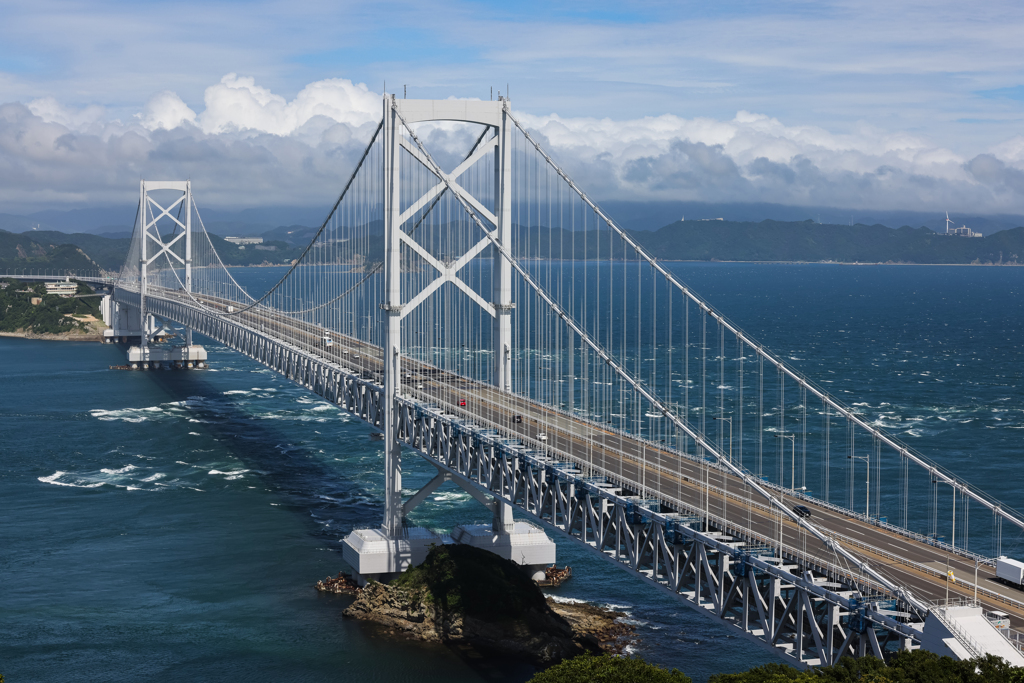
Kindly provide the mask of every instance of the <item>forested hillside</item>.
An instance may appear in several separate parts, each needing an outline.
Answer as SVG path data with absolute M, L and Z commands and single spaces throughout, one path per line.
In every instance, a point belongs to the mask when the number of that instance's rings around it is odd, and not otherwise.
M 677 222 L 652 232 L 632 233 L 657 258 L 671 260 L 772 261 L 825 261 L 871 263 L 888 262 L 950 264 L 1024 262 L 1024 227 L 1001 231 L 988 237 L 970 238 L 938 234 L 924 227 L 916 228 L 905 226 L 895 230 L 881 225 L 825 225 L 812 222 L 765 222 L 697 221 Z
M 129 238 L 114 239 L 83 233 L 65 233 L 57 231 L 31 231 L 20 235 L 44 245 L 72 245 L 79 248 L 102 269 L 115 271 L 119 270 L 124 262 L 130 243 Z
M 0 270 L 31 269 L 54 269 L 84 271 L 97 270 L 101 267 L 81 249 L 65 239 L 62 243 L 52 243 L 48 240 L 36 238 L 35 234 L 31 237 L 25 234 L 18 234 L 0 231 Z
M 637 231 L 630 233 L 653 257 L 664 260 L 721 261 L 782 261 L 871 263 L 960 264 L 1024 264 L 1024 227 L 1000 231 L 987 237 L 971 238 L 938 234 L 925 227 L 891 229 L 882 225 L 834 225 L 805 222 L 740 222 L 716 221 L 678 221 L 655 231 Z M 0 268 L 99 269 L 118 271 L 130 246 L 130 238 L 111 239 L 95 235 L 39 231 L 16 234 L 0 230 Z M 518 228 L 519 242 L 512 247 L 517 256 L 527 258 L 571 257 L 580 258 L 630 257 L 620 240 L 610 239 L 608 233 L 591 230 L 586 233 L 542 227 Z M 215 234 L 209 239 L 226 266 L 287 264 L 300 256 L 317 229 L 294 225 L 267 231 L 263 245 L 236 245 Z M 379 260 L 383 252 L 382 237 L 369 244 L 369 260 Z

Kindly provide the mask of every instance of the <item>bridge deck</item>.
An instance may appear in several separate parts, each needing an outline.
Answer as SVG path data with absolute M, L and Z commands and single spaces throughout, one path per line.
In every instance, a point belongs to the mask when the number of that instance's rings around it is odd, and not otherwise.
M 518 396 L 502 393 L 495 387 L 409 359 L 403 359 L 403 395 L 438 406 L 448 413 L 520 440 L 561 460 L 569 461 L 641 496 L 655 498 L 683 513 L 702 512 L 728 520 L 728 532 L 770 539 L 779 539 L 779 514 L 768 509 L 760 496 L 755 497 L 740 478 L 699 460 Z M 948 585 L 949 598 L 973 597 L 973 589 L 962 584 L 974 581 L 975 561 L 802 498 L 782 496 L 788 504 L 802 504 L 812 509 L 811 521 L 899 584 L 906 586 L 922 601 L 939 601 L 947 598 L 946 563 L 961 583 Z M 381 348 L 263 309 L 234 314 L 233 319 L 252 330 L 287 343 L 342 369 L 379 382 L 382 370 Z M 979 599 L 985 609 L 1009 613 L 1013 628 L 1024 628 L 1024 593 L 996 581 L 993 568 L 982 564 L 978 569 Z M 822 566 L 840 564 L 834 554 L 787 518 L 782 523 L 783 545 L 819 560 Z M 165 290 L 148 293 L 188 306 L 195 306 L 183 293 Z M 223 311 L 235 303 L 206 296 L 197 298 L 205 305 Z M 326 347 L 322 339 L 328 333 L 333 339 L 332 347 Z

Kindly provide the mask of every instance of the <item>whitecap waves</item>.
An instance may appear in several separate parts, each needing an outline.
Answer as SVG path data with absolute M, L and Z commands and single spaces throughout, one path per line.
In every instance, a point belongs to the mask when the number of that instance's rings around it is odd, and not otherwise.
M 215 469 L 213 469 L 208 472 L 209 475 L 219 475 L 224 476 L 225 480 L 235 480 L 243 478 L 243 475 L 251 471 L 247 469 L 243 469 L 231 471 L 222 471 Z
M 122 421 L 132 423 L 140 423 L 152 419 L 163 412 L 164 408 L 157 406 L 145 408 L 132 408 L 116 410 L 107 410 L 95 409 L 89 412 L 94 417 L 103 421 Z
M 128 473 L 138 468 L 134 465 L 128 465 L 118 469 L 109 469 L 105 468 L 100 470 L 102 473 L 111 475 Z
M 349 422 L 351 418 L 336 406 L 319 398 L 306 395 L 282 394 L 272 388 L 253 387 L 252 389 L 229 389 L 211 397 L 191 396 L 184 400 L 168 402 L 146 407 L 114 409 L 93 409 L 88 412 L 90 416 L 98 421 L 137 424 L 149 422 L 163 422 L 181 420 L 193 424 L 215 424 L 223 422 L 237 422 L 251 419 L 318 423 L 337 421 Z M 199 432 L 187 432 L 191 435 L 198 436 Z
M 436 502 L 457 501 L 466 500 L 470 499 L 470 494 L 467 493 L 461 492 L 446 492 L 436 493 L 432 495 L 431 499 Z
M 59 470 L 50 475 L 36 478 L 42 483 L 58 486 L 97 489 L 104 488 L 134 491 L 153 491 L 179 489 L 203 490 L 203 486 L 215 482 L 242 480 L 247 474 L 266 474 L 258 470 L 227 466 L 223 462 L 198 465 L 180 460 L 158 466 L 130 465 L 105 467 L 94 470 L 73 471 Z
M 38 477 L 39 482 L 61 486 L 65 486 L 81 488 L 95 488 L 103 485 L 103 482 L 93 482 L 82 479 L 63 471 L 56 471 L 54 474 L 47 477 Z
M 551 594 L 545 594 L 545 597 L 557 603 L 572 604 L 585 604 L 587 601 L 580 599 Z

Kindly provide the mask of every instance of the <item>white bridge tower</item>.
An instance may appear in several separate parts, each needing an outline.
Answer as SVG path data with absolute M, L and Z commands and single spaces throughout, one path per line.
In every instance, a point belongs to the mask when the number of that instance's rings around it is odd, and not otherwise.
M 165 259 L 168 267 L 182 270 L 182 290 L 187 297 L 192 293 L 192 225 L 193 203 L 190 181 L 141 181 L 138 217 L 138 227 L 140 231 L 138 323 L 140 342 L 138 347 L 131 347 L 128 352 L 128 361 L 132 368 L 178 367 L 182 368 L 203 367 L 207 359 L 206 351 L 200 346 L 193 345 L 191 329 L 186 328 L 184 344 L 168 348 L 150 348 L 150 342 L 157 330 L 154 317 L 148 313 L 146 303 L 150 269 L 158 260 Z M 158 191 L 169 191 L 182 193 L 165 207 L 149 194 Z M 175 224 L 174 235 L 165 242 L 160 233 L 159 224 L 165 217 Z M 182 247 L 175 248 L 180 242 Z
M 385 514 L 380 529 L 354 530 L 344 541 L 344 556 L 362 581 L 394 574 L 423 561 L 431 545 L 444 541 L 429 530 L 408 525 L 405 516 L 439 486 L 451 480 L 493 511 L 491 525 L 461 525 L 452 532 L 452 540 L 489 550 L 538 571 L 555 561 L 555 545 L 538 527 L 513 521 L 511 505 L 483 492 L 456 473 L 437 465 L 439 474 L 404 504 L 402 500 L 402 477 L 398 411 L 395 398 L 402 393 L 402 320 L 445 284 L 457 287 L 493 318 L 493 382 L 502 392 L 511 392 L 513 375 L 512 356 L 512 266 L 497 249 L 493 249 L 492 300 L 488 302 L 459 277 L 460 271 L 496 241 L 511 254 L 512 184 L 511 134 L 514 127 L 509 115 L 510 101 L 411 100 L 385 95 L 383 104 L 385 287 L 385 301 L 379 306 L 385 319 L 383 411 L 385 462 Z M 448 191 L 493 231 L 452 261 L 431 253 L 409 235 L 406 229 L 419 210 Z M 443 172 L 416 137 L 411 125 L 431 121 L 451 121 L 478 124 L 493 129 L 494 135 L 478 145 L 451 173 Z M 437 271 L 434 281 L 408 301 L 402 301 L 401 278 L 403 244 Z M 494 202 L 489 208 L 459 184 L 460 175 L 489 156 L 494 160 Z M 409 163 L 421 164 L 436 176 L 436 184 L 402 210 L 402 157 Z

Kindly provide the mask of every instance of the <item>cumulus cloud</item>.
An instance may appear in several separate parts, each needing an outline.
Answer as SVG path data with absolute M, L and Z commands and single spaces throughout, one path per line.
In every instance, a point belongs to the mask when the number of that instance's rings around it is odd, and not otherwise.
M 356 85 L 345 79 L 330 79 L 309 84 L 290 102 L 266 89 L 257 85 L 253 77 L 240 77 L 233 73 L 223 77 L 220 83 L 206 89 L 204 100 L 206 108 L 200 118 L 200 126 L 208 134 L 250 130 L 285 136 L 290 135 L 316 116 L 322 116 L 339 123 L 356 126 L 379 120 L 381 113 L 381 97 L 370 92 L 364 84 Z
M 309 83 L 290 100 L 258 84 L 254 78 L 231 73 L 206 89 L 199 113 L 170 90 L 153 95 L 127 122 L 109 118 L 101 106 L 68 107 L 51 98 L 0 105 L 0 199 L 7 209 L 131 201 L 139 177 L 190 177 L 201 203 L 230 207 L 329 204 L 380 120 L 381 95 L 343 78 Z M 527 115 L 519 117 L 557 161 L 597 199 L 656 199 L 724 202 L 767 202 L 869 209 L 902 209 L 1024 213 L 1024 138 L 1017 137 L 977 154 L 963 157 L 917 134 L 864 127 L 840 135 L 816 126 L 795 126 L 755 112 L 739 111 L 732 119 L 684 118 L 672 114 L 629 120 Z M 451 167 L 475 137 L 466 125 L 427 125 L 419 132 L 443 166 Z
M 998 187 L 970 170 L 968 160 L 917 135 L 866 128 L 856 133 L 839 135 L 813 126 L 788 126 L 776 119 L 742 110 L 729 121 L 699 118 L 686 119 L 670 115 L 626 121 L 567 119 L 556 116 L 524 117 L 524 123 L 542 135 L 548 148 L 595 194 L 621 199 L 646 198 L 725 202 L 758 202 L 882 209 L 929 209 L 949 205 L 981 212 L 1024 210 L 1024 193 L 1005 192 L 1006 183 L 1000 180 Z
M 159 129 L 172 130 L 186 124 L 194 124 L 196 120 L 196 114 L 176 93 L 169 91 L 163 91 L 153 96 L 146 104 L 142 112 L 135 115 L 141 125 L 149 131 L 154 131 Z
M 51 96 L 30 101 L 27 106 L 31 112 L 45 122 L 59 124 L 71 130 L 82 131 L 93 129 L 102 123 L 105 115 L 105 110 L 102 106 L 92 105 L 78 109 L 64 106 Z
M 1024 136 L 1017 136 L 989 150 L 993 155 L 1005 161 L 1019 166 L 1024 168 Z

